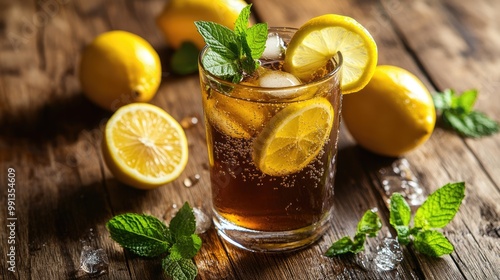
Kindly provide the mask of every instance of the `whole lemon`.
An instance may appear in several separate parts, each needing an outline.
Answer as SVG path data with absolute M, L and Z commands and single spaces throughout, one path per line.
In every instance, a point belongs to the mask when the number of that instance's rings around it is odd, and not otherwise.
M 358 144 L 368 150 L 380 155 L 397 157 L 414 149 L 425 142 L 431 136 L 436 120 L 436 115 L 432 97 L 425 85 L 414 75 L 407 70 L 394 66 L 382 65 L 377 67 L 371 80 L 362 90 L 356 93 L 343 96 L 343 106 L 342 110 L 343 120 L 352 137 L 356 140 Z
M 157 91 L 161 81 L 161 66 L 158 54 L 148 42 L 139 36 L 125 31 L 109 31 L 99 35 L 85 48 L 82 54 L 80 64 L 80 81 L 83 92 L 94 103 L 105 109 L 114 111 L 124 105 L 134 102 L 147 102 L 153 98 Z
M 206 44 L 194 25 L 194 21 L 212 21 L 226 26 L 231 29 L 234 29 L 234 24 L 240 12 L 248 4 L 242 0 L 171 0 L 166 5 L 164 9 L 157 18 L 157 24 L 159 28 L 164 34 L 169 45 L 175 49 L 179 48 L 183 42 L 193 42 L 200 50 Z

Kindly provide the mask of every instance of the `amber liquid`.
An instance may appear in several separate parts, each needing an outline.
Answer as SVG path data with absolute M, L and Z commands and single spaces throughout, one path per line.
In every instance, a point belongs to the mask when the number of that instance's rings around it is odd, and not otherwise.
M 324 152 L 311 164 L 298 173 L 279 177 L 265 175 L 256 168 L 251 159 L 252 140 L 232 139 L 209 126 L 212 131 L 214 164 L 211 168 L 211 177 L 213 204 L 216 211 L 226 219 L 239 226 L 250 229 L 268 231 L 286 231 L 305 227 L 319 221 L 331 207 L 331 197 L 333 193 L 333 185 L 334 159 Z M 330 141 L 327 146 L 334 145 Z M 332 148 L 326 146 L 326 150 Z
M 210 162 L 211 184 L 214 210 L 225 219 L 238 226 L 253 230 L 266 231 L 286 231 L 304 228 L 314 224 L 322 219 L 332 209 L 333 184 L 335 167 L 339 122 L 335 121 L 328 141 L 324 143 L 321 151 L 313 161 L 299 172 L 283 176 L 272 176 L 264 174 L 257 168 L 252 159 L 253 142 L 256 137 L 248 138 L 233 137 L 222 132 L 215 120 L 205 117 Z M 256 109 L 266 109 L 270 117 L 290 103 L 259 104 Z M 321 96 L 331 100 L 339 100 L 340 90 L 331 88 L 327 91 L 319 92 L 314 96 Z M 205 103 L 207 99 L 213 98 L 217 99 L 224 94 L 204 86 L 203 91 Z M 335 119 L 339 118 L 340 102 L 332 102 L 335 114 Z M 233 101 L 231 106 L 246 106 L 247 101 Z M 224 112 L 225 117 L 232 118 L 231 112 Z M 259 128 L 254 129 L 257 135 Z

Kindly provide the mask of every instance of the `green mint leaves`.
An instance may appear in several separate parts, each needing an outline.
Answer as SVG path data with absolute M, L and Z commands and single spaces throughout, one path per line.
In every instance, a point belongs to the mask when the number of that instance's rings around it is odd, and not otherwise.
M 445 254 L 453 253 L 454 247 L 442 233 L 436 230 L 444 227 L 453 219 L 459 208 L 465 196 L 465 185 L 462 181 L 458 183 L 450 183 L 443 186 L 430 195 L 426 200 L 417 210 L 414 217 L 414 227 L 410 227 L 411 211 L 410 207 L 402 195 L 398 193 L 394 193 L 390 199 L 390 214 L 389 221 L 392 227 L 396 230 L 398 239 L 401 244 L 405 245 L 409 244 L 412 240 L 416 250 L 424 254 L 435 257 L 439 257 Z M 327 251 L 325 255 L 329 257 L 347 253 L 357 253 L 363 250 L 366 236 L 374 237 L 381 227 L 381 221 L 377 214 L 371 211 L 367 211 L 358 225 L 358 229 L 353 241 L 347 236 L 335 242 Z
M 399 194 L 394 194 L 391 196 L 390 211 L 390 223 L 396 231 L 398 235 L 398 240 L 401 244 L 406 245 L 410 242 L 410 235 L 412 235 L 416 250 L 429 256 L 438 257 L 443 255 L 453 253 L 454 247 L 442 233 L 435 230 L 444 227 L 453 219 L 459 208 L 465 195 L 465 185 L 462 181 L 458 183 L 450 183 L 445 185 L 431 194 L 421 206 L 417 210 L 414 217 L 414 228 L 409 228 L 410 214 L 410 208 L 404 198 Z
M 402 195 L 398 193 L 391 194 L 390 203 L 390 216 L 389 221 L 391 225 L 396 231 L 398 238 L 399 244 L 407 245 L 410 241 L 409 237 L 410 233 L 409 225 L 411 217 L 411 210 L 408 204 L 405 199 Z
M 196 226 L 195 217 L 193 211 L 187 202 L 186 202 L 176 215 L 170 222 L 169 228 L 161 221 L 153 216 L 137 214 L 124 214 L 113 217 L 106 225 L 112 239 L 131 252 L 144 257 L 156 257 L 160 256 L 164 257 L 162 263 L 163 268 L 167 275 L 176 280 L 183 280 L 194 279 L 198 273 L 197 268 L 192 259 L 197 253 L 201 247 L 202 242 L 198 235 L 195 234 Z
M 183 42 L 177 51 L 174 52 L 171 59 L 170 64 L 171 69 L 175 74 L 184 75 L 190 74 L 196 72 L 198 69 L 198 62 L 197 58 L 198 58 L 199 51 L 197 47 L 194 43 L 190 42 Z
M 434 228 L 442 228 L 448 224 L 453 218 L 457 212 L 465 195 L 465 185 L 462 181 L 461 183 L 449 183 L 437 190 L 431 195 L 426 200 L 417 210 L 414 219 L 415 228 L 427 229 Z
M 249 23 L 251 4 L 242 9 L 235 23 L 234 31 L 224 26 L 214 22 L 196 21 L 195 25 L 209 47 L 202 61 L 204 67 L 207 71 L 216 76 L 235 83 L 240 82 L 244 73 L 251 74 L 258 68 L 258 60 L 264 51 L 267 38 L 267 31 L 268 27 L 266 23 L 258 23 L 248 28 Z
M 473 108 L 477 98 L 478 93 L 475 89 L 465 91 L 458 95 L 453 89 L 446 89 L 444 92 L 433 95 L 433 99 L 436 110 L 441 111 L 441 117 L 445 125 L 450 127 L 463 136 L 476 138 L 491 135 L 500 131 L 500 124 L 479 111 L 474 111 Z
M 367 210 L 361 219 L 358 224 L 356 233 L 352 241 L 347 235 L 332 244 L 325 254 L 326 256 L 331 257 L 341 254 L 350 253 L 358 253 L 364 250 L 364 244 L 366 240 L 366 236 L 374 237 L 382 227 L 382 223 L 378 215 L 372 210 Z

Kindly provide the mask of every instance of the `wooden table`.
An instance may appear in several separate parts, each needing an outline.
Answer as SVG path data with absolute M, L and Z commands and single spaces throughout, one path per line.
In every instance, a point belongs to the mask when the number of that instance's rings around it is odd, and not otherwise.
M 150 41 L 162 58 L 165 70 L 161 87 L 151 103 L 163 108 L 178 120 L 192 116 L 201 118 L 202 108 L 197 75 L 181 77 L 169 74 L 165 62 L 171 53 L 154 22 L 166 0 L 64 0 L 20 1 L 0 0 L 0 221 L 1 279 L 87 279 L 86 275 L 78 271 L 80 254 L 84 245 L 104 249 L 109 259 L 109 271 L 100 279 L 163 279 L 159 261 L 140 258 L 122 250 L 109 236 L 104 224 L 114 215 L 125 212 L 146 213 L 160 217 L 168 216 L 174 207 L 186 202 L 207 212 L 209 208 L 209 179 L 204 129 L 201 123 L 186 130 L 190 155 L 187 167 L 179 178 L 167 186 L 151 191 L 139 191 L 123 185 L 115 180 L 103 162 L 100 150 L 103 125 L 112 114 L 98 108 L 83 97 L 78 80 L 78 66 L 81 50 L 97 35 L 107 30 L 122 29 L 135 33 Z M 203 246 L 194 260 L 199 270 L 199 279 L 499 279 L 500 271 L 500 135 L 478 139 L 465 139 L 438 126 L 429 141 L 405 156 L 426 194 L 449 182 L 466 181 L 466 198 L 454 220 L 443 231 L 456 248 L 453 254 L 437 259 L 421 255 L 410 246 L 404 248 L 404 259 L 394 272 L 380 272 L 364 268 L 359 257 L 326 258 L 322 255 L 332 242 L 344 236 L 354 234 L 357 221 L 367 209 L 377 207 L 385 225 L 378 237 L 368 240 L 366 258 L 385 237 L 391 234 L 380 170 L 389 167 L 396 159 L 377 156 L 359 148 L 344 127 L 341 137 L 335 195 L 335 213 L 327 234 L 311 247 L 293 253 L 259 254 L 240 250 L 223 242 L 213 228 L 201 235 Z M 421 78 L 432 92 L 452 87 L 460 91 L 476 87 L 480 92 L 477 109 L 500 121 L 500 12 L 500 1 L 424 0 L 329 1 L 317 0 L 254 0 L 253 12 L 257 20 L 275 26 L 299 26 L 311 17 L 327 13 L 351 15 L 368 28 L 378 43 L 380 64 L 393 64 L 407 69 Z M 15 169 L 15 221 L 7 220 L 7 180 Z M 11 222 L 15 224 L 16 273 L 7 270 Z M 187 189 L 182 181 L 197 174 L 201 176 L 199 183 Z

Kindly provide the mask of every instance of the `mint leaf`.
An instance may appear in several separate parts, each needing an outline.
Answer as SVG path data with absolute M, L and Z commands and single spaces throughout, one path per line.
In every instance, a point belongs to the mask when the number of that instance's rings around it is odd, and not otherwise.
M 195 44 L 191 42 L 185 42 L 181 44 L 179 49 L 175 51 L 171 59 L 170 65 L 173 72 L 177 74 L 184 75 L 190 74 L 196 72 L 198 68 L 198 55 L 199 51 Z
M 390 198 L 390 224 L 394 226 L 408 226 L 410 222 L 411 216 L 411 211 L 410 207 L 403 196 L 399 193 L 393 193 Z
M 326 252 L 324 256 L 331 257 L 351 252 L 352 254 L 352 247 L 355 243 L 347 236 L 345 236 L 332 244 Z
M 331 257 L 342 254 L 349 253 L 358 253 L 364 250 L 364 244 L 366 240 L 366 234 L 370 237 L 375 237 L 378 232 L 382 227 L 382 223 L 377 213 L 371 210 L 367 210 L 361 219 L 358 223 L 357 230 L 353 240 L 346 236 L 337 241 L 333 243 L 325 253 L 325 256 Z
M 382 227 L 382 223 L 378 215 L 378 214 L 371 210 L 367 210 L 369 211 L 366 211 L 362 218 L 359 222 L 357 228 L 357 234 L 359 233 L 363 234 L 367 234 L 371 237 L 374 237 Z
M 390 223 L 397 232 L 398 240 L 401 244 L 406 245 L 410 242 L 409 236 L 410 236 L 409 224 L 411 219 L 411 211 L 410 207 L 403 196 L 399 193 L 395 193 L 391 195 L 390 202 Z
M 442 93 L 436 93 L 433 97 L 434 105 L 437 111 L 441 111 L 441 118 L 444 124 L 463 136 L 476 138 L 491 135 L 500 131 L 500 125 L 497 121 L 493 120 L 484 114 L 473 110 L 473 107 L 477 99 L 478 94 L 477 90 L 473 89 L 465 91 L 459 95 L 452 89 L 447 89 Z
M 170 231 L 176 242 L 180 241 L 180 238 L 186 236 L 190 236 L 195 233 L 196 227 L 196 222 L 195 217 L 193 211 L 187 202 L 186 202 L 177 213 L 173 219 L 171 220 L 169 225 Z
M 205 69 L 212 74 L 226 80 L 238 80 L 237 78 L 233 79 L 233 77 L 241 77 L 239 71 L 238 65 L 234 64 L 234 61 L 223 56 L 215 52 L 210 49 L 208 49 L 202 61 Z
M 454 108 L 461 108 L 461 111 L 462 109 L 464 113 L 470 113 L 472 110 L 477 98 L 478 93 L 477 90 L 473 89 L 472 90 L 468 90 L 463 92 L 460 96 L 455 99 L 456 101 L 453 105 Z
M 267 38 L 267 33 L 268 27 L 267 23 L 259 23 L 254 25 L 247 29 L 246 36 L 246 40 L 251 50 L 251 54 L 252 58 L 260 58 L 262 55 L 265 49 Z
M 402 245 L 406 245 L 410 243 L 410 239 L 411 231 L 409 227 L 410 226 L 401 225 L 397 225 L 392 227 L 396 230 L 398 242 L 402 244 Z
M 417 210 L 414 218 L 415 222 L 415 227 L 424 229 L 437 228 L 442 228 L 448 224 L 453 219 L 459 208 L 465 195 L 465 185 L 462 181 L 458 183 L 449 183 L 440 188 L 430 195 L 426 200 Z
M 171 256 L 175 256 L 180 259 L 181 258 L 190 259 L 194 257 L 197 253 L 201 247 L 202 242 L 199 236 L 195 234 L 188 236 L 184 236 L 180 237 L 174 245 L 170 248 L 170 252 Z
M 175 259 L 165 258 L 162 262 L 162 266 L 166 274 L 170 277 L 175 280 L 193 280 L 198 275 L 198 271 L 196 266 L 191 259 Z
M 500 131 L 500 124 L 497 122 L 491 119 L 484 114 L 480 112 L 473 111 L 468 114 L 461 115 L 457 115 L 447 111 L 443 113 L 443 118 L 445 122 L 456 130 L 459 134 L 469 137 L 478 138 L 482 136 L 486 136 L 494 134 Z
M 250 12 L 250 11 L 252 4 L 249 4 L 242 9 L 235 22 L 235 24 L 234 33 L 238 36 L 242 34 L 245 34 L 249 24 Z
M 135 214 L 125 214 L 116 216 L 109 221 L 106 226 L 111 235 L 111 238 L 121 245 L 123 247 L 138 255 L 148 257 L 154 257 L 167 252 L 172 243 L 170 232 L 163 222 L 152 216 Z
M 222 56 L 228 59 L 238 59 L 240 55 L 240 43 L 238 37 L 234 33 L 234 32 L 225 26 L 213 22 L 197 21 L 196 20 L 195 24 L 199 32 L 204 39 L 207 45 L 209 45 L 212 50 Z
M 453 252 L 454 248 L 453 246 L 443 234 L 437 231 L 433 230 L 426 230 L 418 233 L 415 238 L 414 241 L 415 248 L 420 252 L 433 257 L 439 257 L 445 254 L 449 254 Z
M 236 83 L 240 81 L 244 73 L 251 75 L 259 66 L 258 60 L 264 51 L 267 38 L 267 24 L 256 24 L 248 29 L 250 14 L 251 4 L 243 8 L 238 17 L 235 23 L 235 30 L 233 31 L 219 24 L 211 22 L 199 21 L 195 22 L 196 27 L 204 39 L 206 43 L 216 55 L 204 56 L 202 63 L 206 70 L 212 74 L 222 79 Z
M 357 233 L 354 237 L 354 241 L 352 246 L 350 250 L 353 253 L 358 253 L 364 250 L 364 246 L 366 239 L 366 237 L 367 235 L 363 233 Z M 375 235 L 371 236 L 371 237 L 375 237 Z
M 441 93 L 437 93 L 432 96 L 434 104 L 436 110 L 447 110 L 452 108 L 453 106 L 453 98 L 456 94 L 454 90 L 450 89 L 446 89 Z

